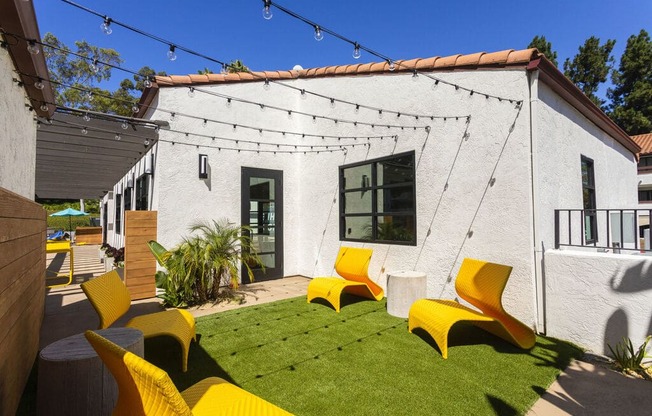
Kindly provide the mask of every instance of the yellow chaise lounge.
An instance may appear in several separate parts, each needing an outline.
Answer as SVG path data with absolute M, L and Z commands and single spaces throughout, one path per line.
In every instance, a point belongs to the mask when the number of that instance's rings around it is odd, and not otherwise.
M 223 415 L 251 415 L 264 416 L 289 415 L 291 414 L 258 397 L 218 377 L 206 378 L 180 393 L 166 372 L 92 331 L 86 331 L 85 336 L 96 351 L 116 380 L 119 390 L 117 402 L 112 415 L 142 416 L 147 415 L 165 416 L 208 415 L 212 416 Z
M 131 300 L 128 290 L 115 270 L 114 270 L 81 284 L 82 289 L 99 316 L 100 322 L 99 329 L 107 328 L 128 311 L 131 305 Z M 187 310 L 172 309 L 164 311 L 138 316 L 131 319 L 125 326 L 142 330 L 145 339 L 163 335 L 174 337 L 182 347 L 182 370 L 186 373 L 190 341 L 196 338 L 194 317 Z
M 335 267 L 337 273 L 345 279 L 334 277 L 319 277 L 313 278 L 309 284 L 307 292 L 307 301 L 310 302 L 316 298 L 322 298 L 326 300 L 339 312 L 341 296 L 342 292 L 353 294 L 359 296 L 377 300 L 378 301 L 383 299 L 384 295 L 383 289 L 369 278 L 368 273 L 368 268 L 373 251 L 370 249 L 347 247 L 341 247 L 336 260 Z
M 492 263 L 474 259 L 466 258 L 463 262 L 456 278 L 455 285 L 456 291 L 461 298 L 478 308 L 480 312 L 460 304 L 454 300 L 424 299 L 417 300 L 410 308 L 408 320 L 408 328 L 411 333 L 416 328 L 422 328 L 430 334 L 440 349 L 444 359 L 448 358 L 447 344 L 449 331 L 454 324 L 461 321 L 467 321 L 523 349 L 531 349 L 535 343 L 535 335 L 533 330 L 507 313 L 503 308 L 501 300 L 502 294 L 512 270 L 511 266 Z

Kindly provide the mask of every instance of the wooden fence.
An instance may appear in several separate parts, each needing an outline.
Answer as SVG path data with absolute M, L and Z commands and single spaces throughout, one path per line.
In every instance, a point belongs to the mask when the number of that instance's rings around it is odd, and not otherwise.
M 46 212 L 39 204 L 4 189 L 0 187 L 0 415 L 11 415 L 15 414 L 19 401 L 38 352 L 39 342 L 39 335 L 44 313 L 46 255 L 45 250 L 46 228 Z
M 147 244 L 148 241 L 157 239 L 157 211 L 125 211 L 125 258 L 124 281 L 130 292 L 132 300 L 148 298 L 154 297 L 156 292 L 155 283 L 156 261 Z

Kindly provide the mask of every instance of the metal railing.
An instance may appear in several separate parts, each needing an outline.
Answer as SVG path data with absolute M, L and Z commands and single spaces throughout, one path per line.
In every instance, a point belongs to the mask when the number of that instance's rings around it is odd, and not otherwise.
M 652 217 L 652 209 L 557 209 L 554 213 L 555 248 L 565 247 L 583 247 L 594 248 L 604 251 L 612 250 L 615 254 L 623 250 L 642 252 L 652 252 L 650 241 L 649 224 Z M 641 216 L 647 216 L 647 222 L 641 221 Z

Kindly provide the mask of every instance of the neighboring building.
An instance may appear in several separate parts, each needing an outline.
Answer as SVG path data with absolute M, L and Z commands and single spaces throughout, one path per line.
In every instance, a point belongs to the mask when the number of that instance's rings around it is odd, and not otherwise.
M 455 298 L 453 281 L 463 257 L 474 257 L 515 266 L 504 296 L 505 307 L 529 325 L 544 331 L 545 311 L 542 253 L 555 246 L 555 209 L 609 208 L 636 205 L 636 144 L 535 49 L 403 61 L 391 72 L 386 63 L 339 66 L 304 70 L 245 73 L 161 77 L 141 98 L 144 118 L 169 121 L 170 129 L 161 129 L 158 142 L 103 200 L 113 229 L 107 237 L 110 244 L 120 247 L 124 242 L 120 222 L 125 208 L 158 210 L 158 239 L 167 248 L 179 243 L 193 221 L 223 218 L 252 226 L 255 240 L 267 266 L 267 273 L 257 279 L 295 275 L 314 276 L 331 275 L 339 245 L 364 245 L 374 249 L 369 275 L 384 287 L 387 272 L 404 269 L 424 271 L 428 277 L 428 296 Z M 588 219 L 581 234 L 596 241 L 606 237 L 597 224 Z M 295 88 L 286 88 L 264 79 L 278 81 Z
M 652 210 L 652 133 L 633 136 L 631 138 L 640 146 L 641 150 L 638 154 L 638 209 L 643 211 L 638 211 L 640 238 L 645 239 L 644 247 L 650 250 L 650 237 L 649 233 L 650 225 L 650 210 Z

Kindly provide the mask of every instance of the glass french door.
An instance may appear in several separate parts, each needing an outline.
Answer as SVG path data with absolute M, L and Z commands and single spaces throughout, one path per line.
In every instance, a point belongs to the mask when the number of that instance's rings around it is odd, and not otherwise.
M 242 216 L 241 221 L 242 225 L 248 226 L 253 247 L 262 261 L 264 267 L 250 265 L 253 271 L 255 281 L 269 280 L 283 277 L 283 228 L 282 171 L 243 167 L 241 183 Z M 246 268 L 243 264 L 242 271 L 242 283 L 251 283 Z

